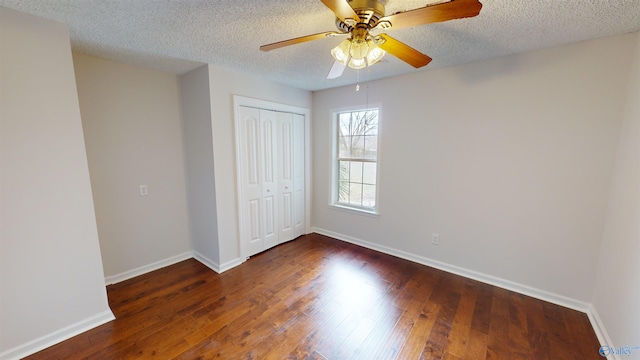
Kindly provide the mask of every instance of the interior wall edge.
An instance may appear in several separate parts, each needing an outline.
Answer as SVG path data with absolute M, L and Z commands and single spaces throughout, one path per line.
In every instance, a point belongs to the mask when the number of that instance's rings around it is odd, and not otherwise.
M 218 263 L 210 259 L 204 255 L 194 250 L 193 254 L 193 258 L 218 274 L 220 274 L 226 271 L 236 267 L 240 265 L 247 260 L 240 258 L 233 259 L 222 264 L 218 264 Z
M 236 267 L 240 265 L 246 261 L 246 259 L 238 258 L 237 258 L 226 262 L 220 265 L 220 269 L 219 273 L 222 273 L 226 271 Z
M 374 243 L 354 237 L 346 235 L 322 228 L 314 227 L 313 232 L 380 252 L 444 271 L 467 278 L 512 291 L 584 313 L 589 314 L 591 304 L 547 291 L 472 270 L 452 265 L 425 257 Z
M 92 316 L 88 318 L 66 327 L 55 331 L 51 333 L 18 346 L 10 349 L 0 354 L 0 360 L 17 360 L 33 354 L 37 352 L 78 335 L 115 319 L 115 315 L 109 310 Z
M 193 258 L 210 269 L 217 273 L 221 273 L 220 266 L 217 262 L 213 260 L 199 252 L 194 250 L 193 253 Z

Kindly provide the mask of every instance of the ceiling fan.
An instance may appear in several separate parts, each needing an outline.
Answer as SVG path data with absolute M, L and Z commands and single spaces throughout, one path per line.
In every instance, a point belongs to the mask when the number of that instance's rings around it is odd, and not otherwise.
M 412 10 L 386 15 L 385 8 L 386 0 L 321 0 L 323 4 L 335 13 L 337 31 L 329 31 L 290 39 L 261 46 L 259 50 L 268 51 L 313 40 L 334 36 L 350 36 L 330 52 L 336 61 L 326 78 L 331 79 L 338 77 L 342 74 L 346 66 L 356 69 L 360 69 L 380 61 L 387 52 L 416 68 L 423 67 L 430 63 L 432 59 L 426 55 L 384 33 L 374 35 L 371 31 L 380 29 L 385 30 L 396 29 L 476 16 L 481 12 L 482 4 L 477 0 L 445 0 Z

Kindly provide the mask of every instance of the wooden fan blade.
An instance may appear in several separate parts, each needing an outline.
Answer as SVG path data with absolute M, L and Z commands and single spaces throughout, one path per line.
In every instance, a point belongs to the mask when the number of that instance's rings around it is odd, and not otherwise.
M 327 76 L 327 79 L 334 79 L 340 77 L 344 71 L 346 67 L 346 65 L 338 61 L 335 61 Z
M 339 35 L 343 35 L 345 34 L 340 32 L 334 31 L 325 32 L 309 35 L 282 41 L 265 45 L 260 46 L 260 51 L 268 51 L 280 48 L 291 45 L 293 45 L 314 40 L 320 39 L 331 36 Z
M 323 4 L 333 11 L 338 18 L 344 22 L 346 18 L 347 19 L 353 19 L 357 22 L 360 22 L 360 18 L 353 9 L 348 3 L 347 0 L 321 0 Z
M 424 7 L 383 17 L 380 21 L 390 21 L 392 29 L 402 28 L 457 19 L 472 17 L 477 16 L 482 8 L 482 4 L 477 0 L 452 0 L 448 2 Z
M 395 56 L 416 68 L 419 68 L 428 65 L 432 60 L 430 57 L 399 41 L 385 34 L 380 34 L 378 37 L 384 40 L 376 44 L 383 50 Z

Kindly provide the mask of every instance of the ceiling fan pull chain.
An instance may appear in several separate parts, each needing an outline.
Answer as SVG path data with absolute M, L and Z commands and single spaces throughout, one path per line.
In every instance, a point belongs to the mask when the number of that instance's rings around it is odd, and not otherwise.
M 356 90 L 354 91 L 358 92 L 360 88 L 359 81 L 359 71 L 361 70 L 357 69 L 356 72 Z
M 370 66 L 368 66 L 367 69 L 366 89 L 366 107 L 368 110 L 369 106 L 369 90 L 370 72 Z

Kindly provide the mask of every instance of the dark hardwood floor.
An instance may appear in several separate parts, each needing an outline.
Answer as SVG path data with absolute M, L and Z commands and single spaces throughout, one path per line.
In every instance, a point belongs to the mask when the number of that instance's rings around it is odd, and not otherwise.
M 117 319 L 36 354 L 28 359 L 122 359 L 135 358 L 182 359 L 218 358 L 225 359 L 599 359 L 599 344 L 585 314 L 492 286 L 312 233 L 260 254 L 240 266 L 219 275 L 192 259 L 108 287 L 109 303 Z

